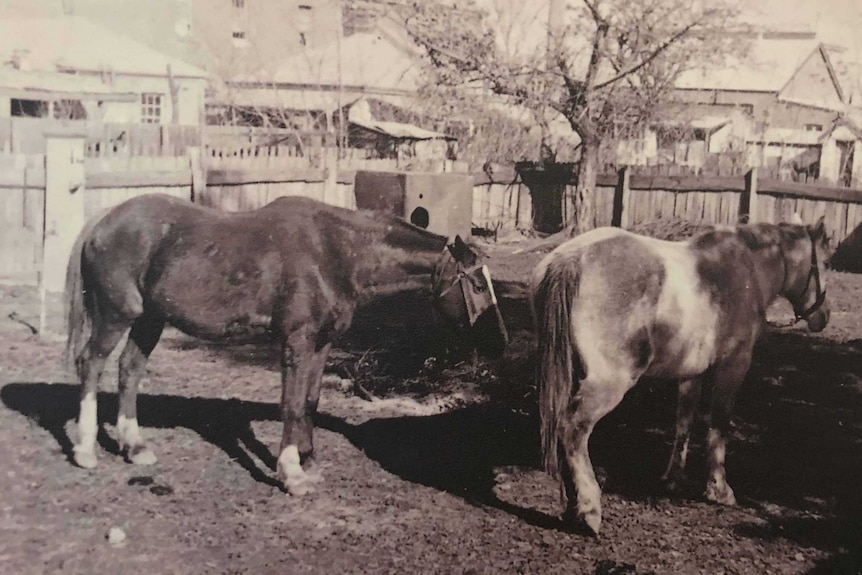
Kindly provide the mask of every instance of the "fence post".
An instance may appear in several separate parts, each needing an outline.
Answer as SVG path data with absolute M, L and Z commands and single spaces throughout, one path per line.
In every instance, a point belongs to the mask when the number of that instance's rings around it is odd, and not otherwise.
M 189 161 L 189 165 L 191 172 L 191 196 L 190 200 L 193 202 L 200 202 L 206 187 L 206 168 L 202 154 L 202 149 L 199 147 L 190 147 L 187 149 Z
M 47 330 L 47 293 L 64 291 L 66 268 L 75 242 L 85 223 L 84 180 L 84 152 L 85 138 L 83 133 L 71 132 L 46 135 L 46 171 L 45 212 L 42 269 L 40 275 L 40 336 L 45 338 Z
M 324 179 L 321 201 L 331 203 L 335 203 L 339 205 L 337 193 L 337 181 L 340 162 L 338 156 L 339 148 L 324 148 Z
M 618 170 L 618 180 L 614 192 L 611 225 L 615 227 L 624 227 L 624 218 L 627 204 L 629 203 L 629 199 L 630 167 L 624 166 Z
M 739 214 L 740 218 L 747 216 L 748 223 L 755 223 L 758 217 L 757 210 L 757 190 L 758 168 L 753 166 L 745 176 L 745 189 L 740 199 Z

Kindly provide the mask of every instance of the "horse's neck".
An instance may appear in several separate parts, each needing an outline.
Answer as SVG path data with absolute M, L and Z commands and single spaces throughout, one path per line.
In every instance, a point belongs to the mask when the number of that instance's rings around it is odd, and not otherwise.
M 385 240 L 377 241 L 366 247 L 367 251 L 356 266 L 354 278 L 356 282 L 360 300 L 367 301 L 404 292 L 431 291 L 432 275 L 442 256 L 442 251 L 445 246 L 445 238 L 438 241 L 424 241 L 419 245 L 402 245 Z
M 756 285 L 761 293 L 761 301 L 768 307 L 781 293 L 784 287 L 785 275 L 785 267 L 784 256 L 779 244 L 751 251 L 755 266 L 753 270 L 757 280 Z

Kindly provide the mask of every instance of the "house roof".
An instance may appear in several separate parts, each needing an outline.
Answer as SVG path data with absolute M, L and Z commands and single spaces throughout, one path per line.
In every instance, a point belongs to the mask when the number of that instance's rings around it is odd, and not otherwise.
M 12 68 L 0 66 L 0 95 L 15 98 L 22 98 L 38 96 L 43 100 L 69 99 L 109 101 L 138 101 L 139 95 L 132 93 L 118 91 L 113 87 L 102 82 L 100 77 L 52 72 L 34 71 L 23 71 Z
M 824 135 L 822 132 L 791 128 L 767 128 L 765 131 L 752 134 L 748 139 L 749 142 L 757 143 L 810 146 L 814 146 L 820 144 Z
M 824 50 L 826 51 L 831 62 L 836 76 L 839 82 L 847 103 L 856 106 L 862 105 L 862 63 L 858 62 L 852 53 L 846 49 L 838 46 L 830 45 L 825 45 Z
M 349 105 L 365 97 L 383 101 L 399 107 L 408 107 L 412 99 L 411 95 L 403 94 L 371 93 L 360 90 L 342 90 L 340 96 L 337 91 L 329 89 L 288 88 L 282 89 L 264 86 L 255 88 L 223 88 L 218 95 L 211 99 L 211 103 L 230 106 L 239 106 L 257 108 L 278 108 L 288 110 L 307 112 L 331 112 L 341 107 Z
M 360 33 L 321 48 L 308 50 L 281 62 L 272 74 L 260 74 L 234 79 L 243 82 L 253 82 L 265 84 L 309 86 L 337 86 L 408 92 L 418 89 L 420 71 L 417 56 L 382 33 Z
M 83 18 L 71 17 L 56 18 L 0 18 L 0 63 L 18 59 L 22 69 L 46 71 L 71 70 L 86 72 L 111 72 L 118 74 L 165 76 L 169 65 L 174 76 L 189 78 L 208 78 L 208 73 L 201 69 L 176 58 L 171 57 L 131 39 L 103 28 Z
M 748 54 L 742 57 L 729 57 L 722 65 L 705 66 L 684 72 L 675 83 L 678 88 L 689 89 L 773 92 L 779 92 L 820 45 L 813 37 L 767 38 L 762 37 L 752 41 Z
M 377 120 L 372 117 L 368 100 L 363 98 L 351 105 L 348 114 L 348 119 L 350 123 L 363 128 L 398 139 L 427 140 L 435 139 L 454 140 L 457 139 L 445 134 L 425 129 L 412 124 Z

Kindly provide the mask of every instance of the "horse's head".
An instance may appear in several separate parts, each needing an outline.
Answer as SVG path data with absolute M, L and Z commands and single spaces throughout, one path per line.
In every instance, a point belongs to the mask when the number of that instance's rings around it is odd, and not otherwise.
M 805 320 L 810 330 L 816 332 L 823 330 L 829 321 L 830 313 L 829 303 L 826 298 L 825 270 L 832 252 L 822 216 L 814 226 L 807 226 L 800 224 L 792 224 L 793 233 L 784 234 L 783 248 L 785 264 L 785 275 L 782 293 L 791 303 L 797 320 Z
M 479 256 L 457 235 L 454 242 L 448 246 L 446 251 L 434 274 L 433 287 L 436 308 L 444 320 L 467 339 L 482 355 L 489 357 L 499 357 L 505 350 L 508 340 L 507 332 L 501 315 L 488 268 L 480 262 Z

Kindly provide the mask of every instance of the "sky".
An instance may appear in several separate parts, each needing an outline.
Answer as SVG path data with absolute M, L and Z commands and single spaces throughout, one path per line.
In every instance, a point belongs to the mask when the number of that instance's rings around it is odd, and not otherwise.
M 778 26 L 792 27 L 797 26 L 808 26 L 818 34 L 819 40 L 825 43 L 841 45 L 857 56 L 857 60 L 862 60 L 862 1 L 858 0 L 759 0 L 747 3 L 744 13 L 752 15 L 752 23 L 758 22 L 771 23 Z
M 802 29 L 817 32 L 819 40 L 825 43 L 841 45 L 859 56 L 856 60 L 862 60 L 862 0 L 729 0 L 737 2 L 741 6 L 742 20 L 751 24 L 758 24 L 781 29 L 797 30 Z M 548 0 L 525 2 L 521 0 L 475 0 L 483 7 L 500 10 L 509 13 L 509 17 L 520 26 L 528 25 L 535 31 L 539 29 L 546 29 Z M 565 0 L 568 5 L 577 5 L 581 0 Z

